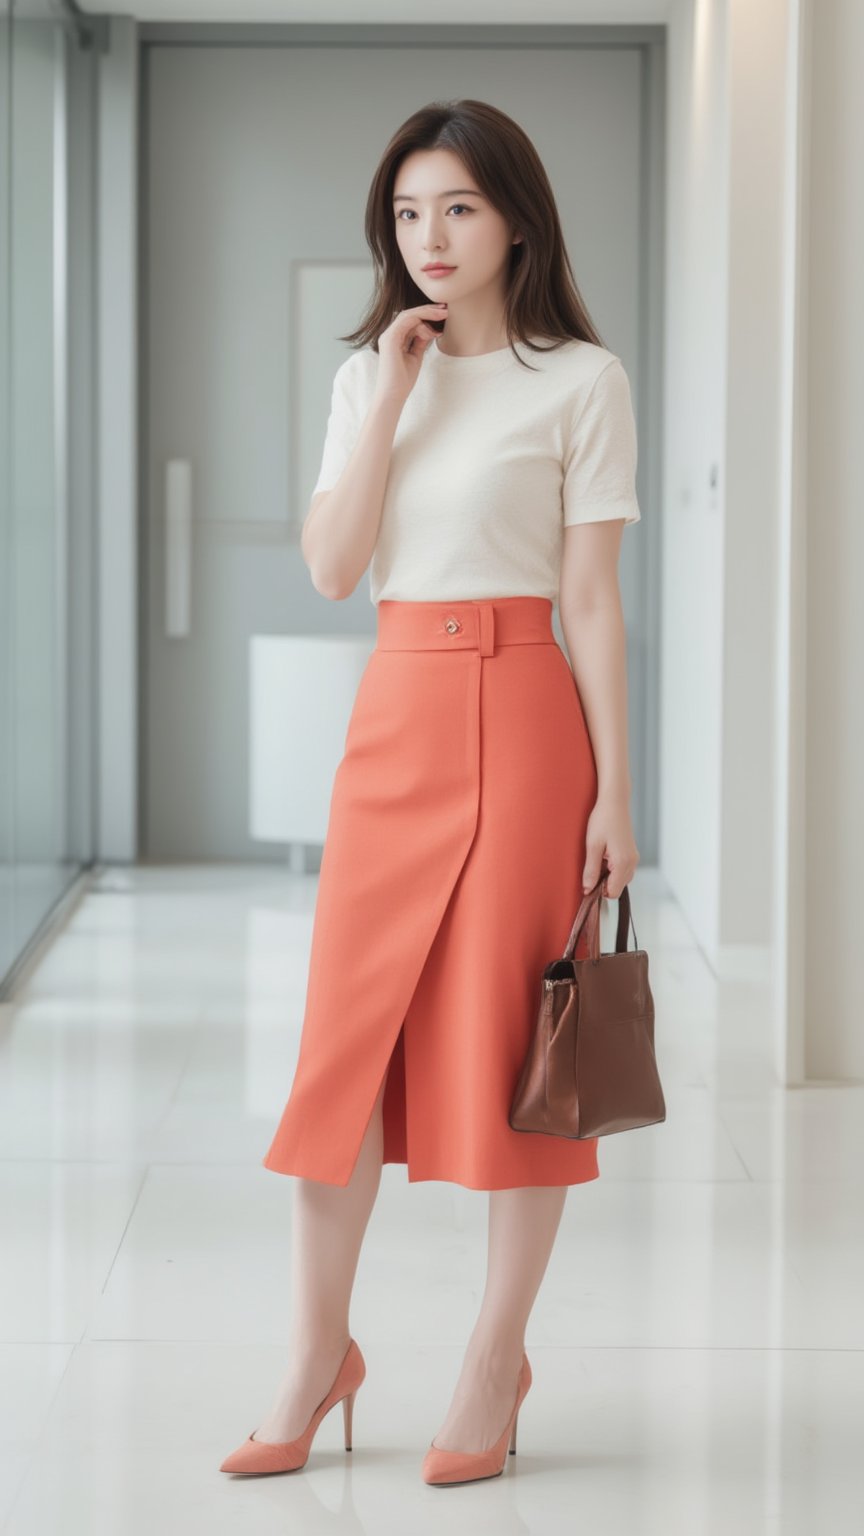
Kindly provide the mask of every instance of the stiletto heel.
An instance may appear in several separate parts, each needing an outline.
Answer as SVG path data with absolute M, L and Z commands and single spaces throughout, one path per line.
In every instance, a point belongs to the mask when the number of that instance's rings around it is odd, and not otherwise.
M 430 1445 L 421 1468 L 423 1479 L 428 1483 L 440 1486 L 447 1486 L 502 1475 L 506 1461 L 508 1438 L 510 1454 L 515 1453 L 519 1410 L 532 1383 L 532 1373 L 527 1356 L 524 1351 L 517 1384 L 516 1400 L 510 1418 L 499 1440 L 488 1450 L 477 1453 L 452 1451 Z
M 350 1392 L 343 1400 L 343 1412 L 345 1443 L 345 1447 L 346 1451 L 351 1451 L 352 1447 L 352 1427 L 353 1405 L 355 1392 Z
M 356 1342 L 352 1339 L 329 1392 L 314 1411 L 302 1434 L 290 1442 L 274 1443 L 254 1440 L 254 1430 L 246 1441 L 226 1458 L 220 1466 L 220 1471 L 250 1475 L 259 1475 L 300 1470 L 307 1461 L 314 1436 L 322 1419 L 341 1400 L 343 1407 L 346 1452 L 352 1449 L 352 1422 L 354 1398 L 366 1375 L 365 1361 Z

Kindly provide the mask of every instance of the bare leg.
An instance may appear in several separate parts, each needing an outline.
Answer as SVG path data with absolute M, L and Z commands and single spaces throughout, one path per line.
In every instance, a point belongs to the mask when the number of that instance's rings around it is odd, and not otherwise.
M 475 1452 L 489 1449 L 502 1435 L 514 1404 L 527 1322 L 550 1256 L 563 1211 L 568 1186 L 544 1186 L 491 1191 L 489 1203 L 488 1264 L 486 1285 L 480 1311 L 468 1345 L 448 1414 L 433 1439 L 437 1448 Z
M 298 1177 L 295 1181 L 292 1264 L 293 1298 L 288 1367 L 269 1414 L 255 1431 L 255 1441 L 284 1442 L 301 1435 L 312 1413 L 329 1389 L 350 1342 L 349 1307 L 362 1242 L 380 1184 L 383 1150 L 383 1082 L 350 1181 L 344 1188 Z

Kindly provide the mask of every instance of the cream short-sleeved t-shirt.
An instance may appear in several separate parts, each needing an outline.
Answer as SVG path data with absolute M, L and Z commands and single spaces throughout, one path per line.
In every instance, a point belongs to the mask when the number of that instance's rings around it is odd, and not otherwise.
M 516 347 L 536 371 L 525 369 L 508 347 L 477 356 L 455 357 L 440 351 L 437 338 L 428 349 L 395 431 L 378 535 L 369 570 L 371 600 L 453 600 L 536 594 L 557 602 L 564 526 L 577 523 L 623 518 L 626 525 L 641 520 L 636 491 L 637 438 L 628 377 L 618 356 L 590 342 L 571 340 L 552 350 L 537 353 L 517 342 Z M 374 391 L 379 355 L 370 346 L 350 354 L 335 373 L 322 462 L 313 494 L 335 486 L 355 444 Z

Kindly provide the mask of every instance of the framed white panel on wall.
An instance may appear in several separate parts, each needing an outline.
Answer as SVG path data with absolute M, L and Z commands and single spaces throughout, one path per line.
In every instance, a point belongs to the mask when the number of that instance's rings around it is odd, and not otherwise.
M 351 261 L 305 260 L 291 262 L 289 305 L 288 367 L 288 483 L 290 500 L 288 515 L 292 529 L 299 536 L 318 474 L 329 412 L 333 377 L 340 364 L 350 355 L 352 348 L 337 338 L 355 329 L 368 308 L 373 288 L 373 268 L 368 259 Z

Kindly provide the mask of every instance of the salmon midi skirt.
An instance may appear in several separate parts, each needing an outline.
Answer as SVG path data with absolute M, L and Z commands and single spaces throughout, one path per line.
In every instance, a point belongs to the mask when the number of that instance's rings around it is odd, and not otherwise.
M 376 643 L 359 682 L 334 780 L 313 921 L 305 1011 L 293 1084 L 263 1166 L 341 1187 L 349 1181 L 384 1078 L 383 1161 L 406 1164 L 408 1182 L 441 1179 L 479 1190 L 585 1182 L 597 1178 L 597 1138 L 580 1140 L 512 1130 L 508 1111 L 535 1026 L 543 967 L 563 952 L 582 895 L 586 826 L 598 790 L 595 761 L 574 677 L 552 629 L 552 601 L 540 596 L 453 601 L 379 601 Z M 587 954 L 584 929 L 576 953 Z

